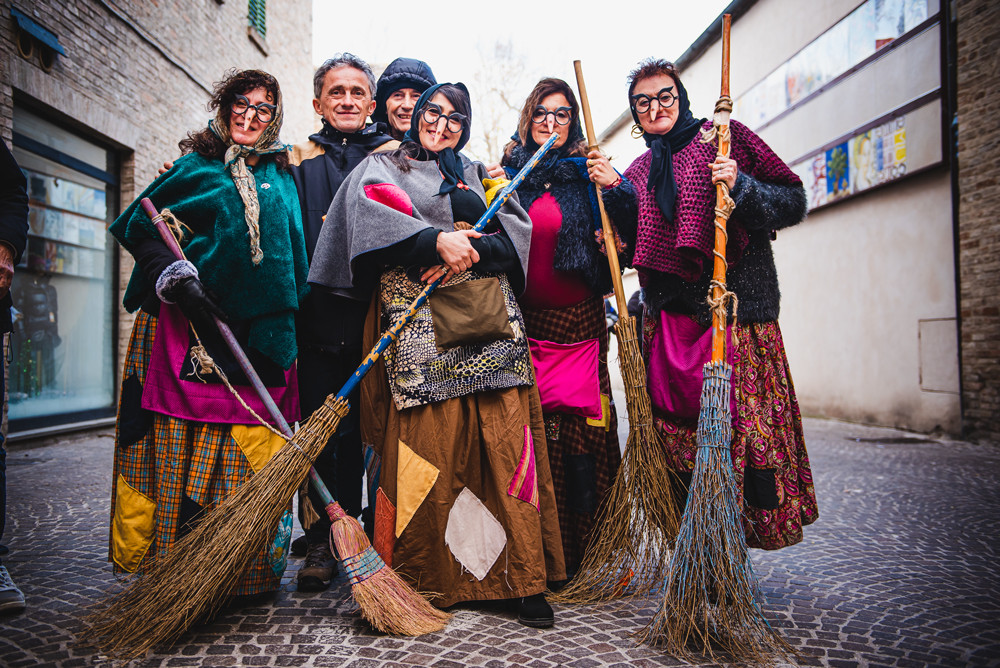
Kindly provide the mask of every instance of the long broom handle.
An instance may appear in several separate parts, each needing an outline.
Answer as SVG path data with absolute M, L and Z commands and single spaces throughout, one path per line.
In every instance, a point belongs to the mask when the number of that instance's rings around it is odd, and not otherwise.
M 617 251 L 616 239 L 606 212 L 602 196 L 601 185 L 594 183 L 601 220 L 606 252 L 610 267 L 610 271 L 619 314 L 627 314 L 627 301 L 625 297 Z M 582 112 L 584 119 L 588 142 L 588 151 L 598 149 L 586 87 L 583 76 L 581 60 L 574 60 L 574 67 L 576 75 Z
M 290 440 L 293 436 L 291 429 L 258 375 L 227 324 L 213 314 L 212 318 L 219 332 L 255 391 L 264 404 L 269 414 L 284 436 Z M 186 259 L 183 252 L 166 223 L 149 198 L 142 198 L 140 204 L 153 223 L 161 238 L 170 250 L 178 260 Z
M 716 213 L 715 221 L 712 300 L 716 301 L 720 299 L 724 291 L 727 270 L 726 249 L 728 237 L 726 227 L 728 217 Z M 729 97 L 730 89 L 730 36 L 731 14 L 724 14 L 722 26 L 722 67 L 720 100 Z M 722 361 L 725 354 L 725 344 L 726 320 L 720 317 L 720 309 L 713 309 L 712 362 Z M 717 108 L 715 118 L 718 140 L 718 156 L 729 158 L 730 153 L 729 112 Z M 717 203 L 716 211 L 725 208 L 728 197 L 728 188 L 722 181 L 716 184 Z

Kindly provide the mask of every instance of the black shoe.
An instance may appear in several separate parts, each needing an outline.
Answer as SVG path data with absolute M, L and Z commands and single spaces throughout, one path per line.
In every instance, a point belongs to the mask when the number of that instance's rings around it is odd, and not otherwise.
M 307 592 L 313 592 L 326 591 L 336 571 L 336 560 L 333 556 L 328 542 L 324 541 L 308 545 L 304 565 L 299 571 L 297 577 L 297 590 Z
M 22 592 L 15 585 L 5 567 L 0 564 L 0 614 L 4 614 L 22 612 L 25 608 L 25 599 Z
M 518 616 L 518 622 L 526 626 L 534 628 L 551 628 L 554 624 L 554 613 L 552 608 L 546 600 L 544 594 L 539 593 L 531 596 L 520 598 L 517 606 Z
M 306 555 L 308 543 L 307 539 L 305 535 L 301 535 L 292 541 L 291 546 L 291 555 L 297 557 L 302 557 Z

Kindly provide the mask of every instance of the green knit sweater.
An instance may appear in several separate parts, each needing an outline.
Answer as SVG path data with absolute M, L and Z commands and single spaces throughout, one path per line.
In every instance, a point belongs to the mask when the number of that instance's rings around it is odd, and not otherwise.
M 192 153 L 178 159 L 171 170 L 154 180 L 110 227 L 110 231 L 126 250 L 132 250 L 132 243 L 143 238 L 159 238 L 155 228 L 138 203 L 144 197 L 150 198 L 159 211 L 166 207 L 190 229 L 181 244 L 187 258 L 198 268 L 200 280 L 218 296 L 220 306 L 230 318 L 250 322 L 250 345 L 287 369 L 297 357 L 293 314 L 307 290 L 307 260 L 298 198 L 292 175 L 277 168 L 270 156 L 265 155 L 253 169 L 260 206 L 260 244 L 265 256 L 258 266 L 252 263 L 243 203 L 228 171 L 221 161 Z M 135 311 L 154 289 L 140 268 L 135 267 L 122 302 L 128 311 Z

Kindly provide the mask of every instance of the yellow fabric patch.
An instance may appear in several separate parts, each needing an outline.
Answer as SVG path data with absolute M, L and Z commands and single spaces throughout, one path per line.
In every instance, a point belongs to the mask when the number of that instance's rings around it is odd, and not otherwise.
M 593 419 L 587 418 L 586 422 L 588 426 L 604 427 L 605 431 L 609 431 L 610 427 L 610 396 L 601 393 L 601 400 L 602 416 L 598 419 Z
M 398 443 L 397 488 L 397 506 L 395 532 L 396 537 L 400 536 L 419 507 L 430 491 L 439 475 L 439 470 L 429 462 L 412 451 L 401 439 Z
M 284 438 L 275 434 L 263 426 L 233 425 L 231 429 L 231 434 L 250 464 L 255 473 L 261 470 L 266 464 L 286 442 Z
M 495 179 L 491 178 L 485 178 L 483 181 L 483 186 L 485 190 L 485 198 L 488 207 L 491 204 L 493 199 L 510 181 L 505 178 L 499 178 Z
M 117 565 L 128 572 L 135 572 L 152 542 L 154 535 L 154 520 L 157 503 L 128 484 L 123 476 L 119 474 L 116 484 L 116 499 L 114 515 L 112 522 L 112 557 Z

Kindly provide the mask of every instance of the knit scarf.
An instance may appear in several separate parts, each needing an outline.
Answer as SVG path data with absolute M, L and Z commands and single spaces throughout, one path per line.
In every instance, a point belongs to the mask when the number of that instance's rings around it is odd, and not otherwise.
M 246 157 L 287 151 L 290 147 L 280 142 L 279 134 L 283 118 L 283 108 L 279 90 L 275 104 L 276 109 L 273 117 L 252 147 L 235 143 L 232 139 L 229 130 L 229 120 L 223 117 L 229 112 L 220 107 L 216 117 L 209 121 L 209 129 L 224 143 L 228 145 L 224 160 L 224 168 L 228 168 L 234 183 L 244 204 L 246 221 L 250 240 L 251 261 L 257 266 L 262 260 L 264 255 L 260 247 L 260 232 L 259 223 L 260 207 L 257 195 L 255 179 L 246 162 Z
M 436 153 L 424 148 L 425 152 L 437 160 L 439 168 L 443 181 L 438 191 L 441 196 L 447 194 L 456 189 L 464 174 L 464 167 L 458 152 L 469 141 L 471 122 L 471 103 L 468 123 L 464 126 L 457 145 L 453 148 L 449 147 Z M 440 87 L 444 85 L 454 85 L 464 92 L 468 98 L 468 91 L 465 85 L 461 82 L 453 84 L 435 84 L 422 93 L 415 106 L 411 126 L 404 136 L 403 142 L 414 142 L 421 146 L 419 135 L 419 124 L 424 108 Z
M 682 83 L 675 76 L 679 108 L 678 117 L 671 129 L 666 135 L 657 135 L 643 132 L 643 137 L 646 144 L 651 150 L 651 163 L 647 186 L 654 194 L 659 209 L 668 223 L 674 221 L 674 211 L 677 193 L 677 186 L 673 169 L 673 154 L 685 148 L 695 137 L 705 119 L 695 119 L 691 112 L 687 93 Z M 634 108 L 632 114 L 635 121 L 640 122 Z

